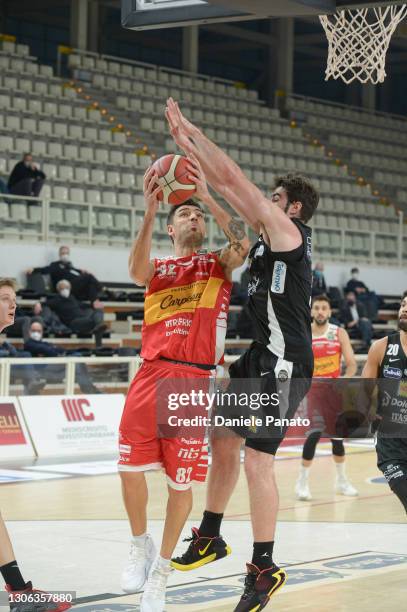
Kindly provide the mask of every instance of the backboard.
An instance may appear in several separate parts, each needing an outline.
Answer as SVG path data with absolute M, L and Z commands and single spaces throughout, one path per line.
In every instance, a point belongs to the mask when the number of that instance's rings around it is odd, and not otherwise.
M 241 21 L 272 17 L 280 17 L 329 14 L 334 13 L 337 9 L 376 6 L 382 6 L 388 4 L 404 4 L 407 0 L 264 0 L 122 0 L 122 27 L 138 30 L 149 29 L 157 29 L 214 22 L 231 21 Z

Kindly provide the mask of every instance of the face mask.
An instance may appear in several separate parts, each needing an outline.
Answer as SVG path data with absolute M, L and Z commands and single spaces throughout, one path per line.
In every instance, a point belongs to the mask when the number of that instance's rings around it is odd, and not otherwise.
M 31 167 L 31 162 L 27 161 L 25 161 L 24 164 L 27 168 Z
M 359 279 L 359 275 L 358 273 L 354 273 L 353 272 L 352 277 L 354 280 L 358 280 Z
M 62 254 L 60 257 L 60 261 L 62 261 L 64 263 L 68 263 L 70 260 L 70 255 L 68 254 Z
M 355 304 L 355 299 L 351 298 L 347 298 L 349 299 L 347 301 L 349 305 L 351 305 Z
M 42 337 L 42 336 L 41 332 L 38 331 L 34 331 L 30 333 L 31 337 L 34 341 L 40 341 Z
M 60 291 L 60 295 L 65 298 L 68 298 L 70 295 L 70 289 L 63 289 Z
M 314 274 L 316 277 L 321 278 L 323 274 L 322 271 L 318 270 L 314 270 Z

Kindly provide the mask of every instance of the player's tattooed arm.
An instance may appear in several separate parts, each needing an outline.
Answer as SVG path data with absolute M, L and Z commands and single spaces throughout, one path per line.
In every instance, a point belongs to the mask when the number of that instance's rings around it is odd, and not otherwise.
M 135 240 L 132 246 L 129 258 L 129 274 L 136 284 L 140 286 L 147 286 L 154 274 L 154 265 L 150 260 L 150 256 L 155 219 L 159 204 L 158 196 L 161 189 L 156 183 L 157 175 L 151 166 L 146 172 L 144 176 L 144 181 L 145 215 L 143 221 Z
M 209 192 L 207 187 L 205 175 L 199 162 L 193 153 L 188 158 L 189 163 L 188 168 L 190 173 L 188 176 L 196 185 L 197 190 L 195 195 L 208 209 L 227 238 L 229 244 L 219 251 L 219 255 L 220 261 L 228 275 L 232 270 L 241 266 L 244 262 L 247 256 L 250 245 L 249 240 L 246 234 L 244 222 L 240 219 L 232 218 L 230 214 L 218 204 Z

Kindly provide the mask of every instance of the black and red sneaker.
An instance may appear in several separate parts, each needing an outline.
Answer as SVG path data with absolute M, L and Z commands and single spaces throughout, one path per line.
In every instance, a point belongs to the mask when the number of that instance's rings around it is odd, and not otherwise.
M 240 601 L 233 612 L 257 612 L 265 608 L 273 594 L 282 587 L 286 580 L 286 572 L 274 564 L 271 568 L 261 570 L 256 566 L 247 562 L 247 568 L 248 572 L 245 581 L 245 589 Z
M 231 553 L 231 549 L 222 538 L 221 536 L 213 537 L 201 537 L 197 528 L 192 528 L 192 537 L 182 540 L 191 542 L 186 552 L 182 556 L 171 559 L 171 566 L 175 569 L 182 571 L 189 571 L 225 557 Z
M 67 601 L 59 601 L 63 598 L 61 593 L 60 595 L 48 593 L 44 591 L 33 589 L 31 582 L 27 582 L 25 590 L 13 591 L 9 585 L 4 586 L 9 595 L 10 612 L 62 612 L 72 607 L 72 603 Z

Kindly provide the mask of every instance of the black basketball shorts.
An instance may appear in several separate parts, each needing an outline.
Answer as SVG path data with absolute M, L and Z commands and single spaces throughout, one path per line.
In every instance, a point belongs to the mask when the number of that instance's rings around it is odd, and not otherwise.
M 222 402 L 222 406 L 217 408 L 217 413 L 233 418 L 251 415 L 255 415 L 262 424 L 253 426 L 243 426 L 235 425 L 227 427 L 246 440 L 245 445 L 256 450 L 270 454 L 275 455 L 286 433 L 289 424 L 280 424 L 293 418 L 301 402 L 311 386 L 313 370 L 313 364 L 294 363 L 278 357 L 272 353 L 261 343 L 253 342 L 250 348 L 235 362 L 229 367 L 230 382 L 226 391 L 229 396 L 246 394 L 257 398 L 260 393 L 271 397 L 278 398 L 278 402 L 273 402 L 267 405 L 258 407 L 254 413 L 251 407 L 239 405 L 228 406 L 226 402 Z

